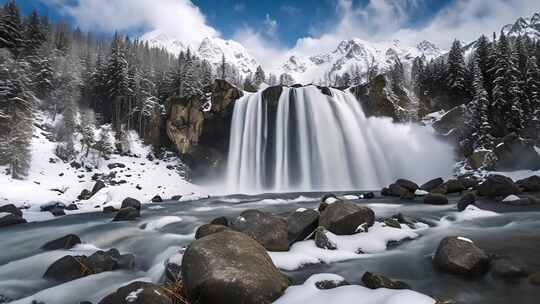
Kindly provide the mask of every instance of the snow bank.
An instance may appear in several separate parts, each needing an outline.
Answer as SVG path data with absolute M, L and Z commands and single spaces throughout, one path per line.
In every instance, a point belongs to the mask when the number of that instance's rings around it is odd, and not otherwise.
M 463 211 L 459 212 L 455 212 L 449 215 L 442 217 L 440 221 L 439 227 L 446 227 L 452 224 L 452 222 L 456 222 L 469 221 L 481 218 L 491 217 L 501 215 L 498 213 L 493 211 L 485 210 L 479 208 L 473 205 L 468 205 Z
M 285 252 L 268 252 L 276 267 L 286 270 L 294 270 L 310 264 L 326 263 L 330 263 L 365 257 L 371 254 L 384 252 L 387 248 L 387 243 L 391 241 L 398 241 L 417 238 L 418 234 L 404 224 L 401 229 L 386 226 L 379 222 L 375 222 L 368 232 L 341 236 L 328 232 L 327 235 L 330 241 L 337 245 L 337 250 L 329 250 L 316 247 L 314 240 L 309 240 L 298 242 L 292 245 L 289 251 Z
M 345 279 L 337 275 L 329 274 L 319 274 L 311 276 L 303 285 L 289 287 L 281 298 L 274 302 L 274 304 L 303 304 L 307 303 L 314 304 L 341 303 L 339 304 L 433 304 L 437 302 L 429 297 L 411 290 L 394 290 L 382 288 L 373 290 L 362 286 L 354 285 L 337 287 L 333 289 L 323 290 L 318 289 L 315 285 L 316 282 L 325 280 L 336 281 L 342 281 Z

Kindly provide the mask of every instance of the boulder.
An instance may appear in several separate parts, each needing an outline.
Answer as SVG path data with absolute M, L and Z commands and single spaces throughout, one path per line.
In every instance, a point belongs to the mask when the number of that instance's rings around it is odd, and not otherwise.
M 26 223 L 28 222 L 25 219 L 20 216 L 5 212 L 6 213 L 0 213 L 0 227 L 4 227 L 14 225 Z
M 12 204 L 6 204 L 8 205 L 4 205 L 0 206 L 0 213 L 10 213 L 17 216 L 22 217 L 23 215 L 22 211 L 14 205 Z
M 106 187 L 105 183 L 101 180 L 97 180 L 93 187 L 91 191 L 91 196 L 95 195 L 98 192 L 102 189 Z
M 527 276 L 527 272 L 519 265 L 515 263 L 515 262 L 508 258 L 499 258 L 492 262 L 492 270 L 494 274 L 500 277 L 507 278 L 514 278 Z
M 338 201 L 330 205 L 322 211 L 319 220 L 319 225 L 324 227 L 335 234 L 340 235 L 349 235 L 355 233 L 361 225 L 365 225 L 370 228 L 374 223 L 375 217 L 373 210 L 367 207 L 357 205 L 347 201 Z
M 324 227 L 320 226 L 315 230 L 314 239 L 316 247 L 323 249 L 332 250 L 338 249 L 337 248 L 336 244 L 330 241 L 327 235 L 327 231 Z
M 51 241 L 45 244 L 41 247 L 44 250 L 65 250 L 70 249 L 77 245 L 82 243 L 80 238 L 77 235 L 73 234 L 69 234 L 67 235 L 62 237 Z
M 518 194 L 519 190 L 518 186 L 512 181 L 512 179 L 505 176 L 499 175 L 493 174 L 495 175 L 489 175 L 484 182 L 477 186 L 478 191 L 478 195 L 483 196 L 491 197 L 502 196 L 507 196 L 513 194 Z
M 412 229 L 417 228 L 415 227 L 416 221 L 410 218 L 405 216 L 401 213 L 400 213 L 393 215 L 389 218 L 397 220 L 399 224 L 404 224 L 408 226 Z
M 394 183 L 408 190 L 409 191 L 414 193 L 419 187 L 417 184 L 412 181 L 405 179 L 399 179 Z
M 251 237 L 265 247 L 268 251 L 287 251 L 289 247 L 288 239 L 287 222 L 283 219 L 268 213 L 253 209 L 242 212 L 234 221 L 231 226 L 232 229 L 246 234 Z
M 442 184 L 438 186 L 429 191 L 430 193 L 437 194 L 446 194 L 447 192 L 447 188 L 445 184 Z
M 117 209 L 111 206 L 107 206 L 103 208 L 103 213 L 113 213 L 118 211 Z
M 211 234 L 217 233 L 225 230 L 229 229 L 227 226 L 210 224 L 206 224 L 201 226 L 197 229 L 195 236 L 195 239 L 199 239 Z
M 182 268 L 182 276 L 184 284 L 184 290 L 194 303 L 207 304 L 225 304 L 232 303 L 255 304 L 267 304 L 271 303 L 281 296 L 289 284 L 288 278 L 275 267 L 265 248 L 251 238 L 242 233 L 230 230 L 226 230 L 192 242 L 187 249 L 183 257 Z
M 156 203 L 164 202 L 162 201 L 164 200 L 160 197 L 162 196 L 156 195 L 151 199 L 151 202 Z
M 213 219 L 210 223 L 210 224 L 217 225 L 229 226 L 229 220 L 225 217 L 220 217 Z
M 140 212 L 136 209 L 131 207 L 126 207 L 128 208 L 124 208 L 120 209 L 114 218 L 113 221 L 130 221 L 134 220 L 140 216 Z
M 351 284 L 345 280 L 338 281 L 334 280 L 321 280 L 323 281 L 319 281 L 315 282 L 315 287 L 318 289 L 323 290 L 327 290 L 332 289 L 343 286 L 347 286 Z
M 137 209 L 139 212 L 141 209 L 141 202 L 133 198 L 127 197 L 129 198 L 125 198 L 122 202 L 121 209 L 125 208 L 130 207 Z
M 55 207 L 57 208 L 53 208 L 48 211 L 52 214 L 52 215 L 56 217 L 61 216 L 67 215 L 66 214 L 64 210 L 66 208 L 61 208 Z
M 395 184 L 391 184 L 387 189 L 387 191 L 381 191 L 381 194 L 389 196 L 393 196 L 400 197 L 407 194 L 407 192 L 411 192 L 410 191 L 403 187 L 399 185 L 394 183 Z
M 448 204 L 448 199 L 445 195 L 436 193 L 431 193 L 429 194 L 424 196 L 423 199 L 424 204 L 435 205 L 444 205 Z
M 446 182 L 445 181 L 446 190 L 446 194 L 456 193 L 460 193 L 464 191 L 466 189 L 465 188 L 459 179 L 451 179 Z
M 124 269 L 129 270 L 135 268 L 135 259 L 134 255 L 130 254 L 124 254 L 122 255 L 114 248 L 107 251 L 98 251 L 88 257 L 85 263 L 88 267 L 92 269 L 94 273 L 98 273 L 120 269 Z
M 480 181 L 479 179 L 473 176 L 469 177 L 467 177 L 461 176 L 463 177 L 459 177 L 458 179 L 461 183 L 465 189 L 467 189 L 476 188 Z
M 466 194 L 461 197 L 457 204 L 457 208 L 460 212 L 464 210 L 467 206 L 475 203 L 476 199 L 476 195 L 472 192 L 467 192 Z
M 481 249 L 476 246 L 472 241 L 462 237 L 451 236 L 443 239 L 440 243 L 438 247 L 433 261 L 435 266 L 442 271 L 458 275 L 471 276 L 482 275 L 488 270 L 490 261 L 488 255 Z
M 87 257 L 85 256 L 76 256 L 66 255 L 53 263 L 48 268 L 43 276 L 44 278 L 60 282 L 65 282 L 70 281 L 84 277 L 93 274 L 93 271 L 85 264 Z
M 296 242 L 301 241 L 307 238 L 317 228 L 319 219 L 319 212 L 311 209 L 300 209 L 291 214 L 287 218 L 288 240 L 290 245 Z
M 67 206 L 66 206 L 65 210 L 73 211 L 74 210 L 78 210 L 78 206 L 76 204 L 72 203 L 70 204 Z
M 161 287 L 152 283 L 136 281 L 120 288 L 115 292 L 107 296 L 100 301 L 99 304 L 172 304 L 174 303 L 169 296 L 169 292 Z
M 111 163 L 106 166 L 111 170 L 117 168 L 124 168 L 126 167 L 125 164 L 121 163 Z
M 401 200 L 414 200 L 416 196 L 414 192 L 406 191 L 408 192 L 404 192 L 400 197 Z
M 374 274 L 370 272 L 365 272 L 362 277 L 362 281 L 365 286 L 371 289 L 385 288 L 390 289 L 409 289 L 410 287 L 406 284 L 402 282 L 398 281 L 394 281 L 382 275 L 378 274 Z
M 166 282 L 171 282 L 173 283 L 181 281 L 182 275 L 181 273 L 182 269 L 182 260 L 184 252 L 184 250 L 181 250 L 177 253 L 176 253 L 167 259 L 165 263 L 165 278 Z
M 509 195 L 501 201 L 503 204 L 515 206 L 525 206 L 532 205 L 536 203 L 536 199 L 532 197 L 521 197 L 514 195 Z
M 41 204 L 40 209 L 42 212 L 46 212 L 56 208 L 60 209 L 64 209 L 65 208 L 65 204 L 61 202 L 58 202 L 54 201 L 42 205 Z
M 523 191 L 526 192 L 540 192 L 540 176 L 536 175 L 532 175 L 534 176 L 527 177 L 527 178 L 516 181 L 517 186 Z
M 444 181 L 443 179 L 439 177 L 431 180 L 421 185 L 420 188 L 422 190 L 430 192 L 432 190 L 436 188 L 444 183 Z
M 394 218 L 391 217 L 384 220 L 384 224 L 389 227 L 400 229 L 401 229 L 401 226 L 398 220 L 395 218 Z

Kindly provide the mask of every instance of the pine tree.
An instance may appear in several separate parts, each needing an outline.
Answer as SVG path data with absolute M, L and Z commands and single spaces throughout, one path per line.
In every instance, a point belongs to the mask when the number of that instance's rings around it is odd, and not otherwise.
M 396 58 L 394 62 L 394 64 L 390 72 L 390 78 L 392 89 L 395 95 L 396 94 L 400 93 L 403 89 L 404 81 L 404 69 L 403 65 L 399 59 L 400 58 Z
M 19 9 L 15 1 L 11 0 L 12 1 L 7 2 L 2 10 L 0 10 L 0 48 L 6 48 L 16 57 L 20 54 L 23 44 L 23 28 L 20 15 Z
M 462 49 L 459 40 L 454 40 L 454 41 L 448 55 L 448 70 L 446 78 L 446 82 L 447 86 L 450 90 L 450 92 L 456 96 L 462 96 L 464 91 L 466 87 L 465 74 L 466 76 L 466 67 Z
M 540 130 L 540 70 L 536 62 L 536 57 L 533 56 L 528 59 L 527 68 L 526 86 L 527 105 L 525 109 L 524 109 L 526 125 L 537 131 L 536 135 Z
M 491 148 L 493 139 L 491 135 L 492 130 L 489 118 L 489 102 L 487 92 L 483 85 L 482 69 L 479 66 L 479 57 L 475 56 L 473 60 L 473 99 L 468 107 L 468 114 L 466 124 L 471 133 L 471 135 L 474 149 L 487 149 Z
M 46 40 L 47 39 L 45 30 L 37 13 L 34 9 L 26 20 L 24 26 L 24 45 L 23 54 L 26 56 L 33 56 L 37 55 L 39 49 Z
M 81 122 L 79 127 L 82 138 L 81 139 L 81 152 L 84 152 L 86 157 L 88 156 L 90 150 L 95 144 L 95 136 L 94 132 L 95 126 L 95 119 L 93 111 L 89 109 L 81 112 Z
M 181 97 L 202 96 L 202 91 L 203 87 L 197 66 L 197 61 L 192 58 L 187 60 L 185 69 L 184 70 L 183 80 L 184 84 L 184 88 Z
M 220 78 L 222 80 L 226 80 L 227 63 L 226 62 L 225 55 L 223 52 L 222 56 L 221 61 L 219 68 L 219 72 Z
M 102 157 L 106 157 L 111 154 L 114 150 L 112 142 L 112 139 L 110 135 L 111 131 L 110 127 L 106 125 L 103 125 L 100 129 L 98 140 L 96 142 L 93 147 L 98 153 L 98 159 Z
M 253 78 L 252 83 L 257 89 L 264 83 L 266 82 L 266 78 L 265 73 L 261 66 L 259 65 L 257 68 Z
M 477 41 L 476 48 L 475 57 L 479 68 L 482 74 L 483 81 L 483 85 L 486 90 L 488 94 L 488 97 L 491 101 L 493 82 L 492 74 L 489 72 L 492 67 L 493 63 L 492 58 L 492 47 L 486 36 L 482 35 Z
M 106 70 L 105 80 L 105 84 L 107 88 L 107 93 L 108 103 L 106 107 L 106 114 L 108 117 L 107 121 L 111 121 L 113 124 L 113 129 L 118 132 L 121 127 L 123 100 L 129 95 L 128 72 L 128 65 L 125 52 L 123 38 L 117 33 L 116 33 L 111 44 L 111 52 Z

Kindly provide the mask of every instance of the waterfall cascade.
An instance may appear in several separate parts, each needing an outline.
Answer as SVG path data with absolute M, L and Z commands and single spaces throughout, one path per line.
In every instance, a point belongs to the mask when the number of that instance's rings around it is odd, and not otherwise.
M 332 96 L 324 95 L 315 85 L 298 88 L 284 88 L 277 103 L 265 100 L 262 92 L 248 94 L 236 102 L 233 115 L 227 169 L 228 190 L 241 192 L 379 189 L 397 178 L 406 177 L 421 182 L 434 177 L 450 175 L 453 163 L 453 152 L 450 146 L 437 140 L 427 128 L 409 124 L 396 124 L 387 118 L 367 118 L 355 97 L 347 92 L 331 89 Z

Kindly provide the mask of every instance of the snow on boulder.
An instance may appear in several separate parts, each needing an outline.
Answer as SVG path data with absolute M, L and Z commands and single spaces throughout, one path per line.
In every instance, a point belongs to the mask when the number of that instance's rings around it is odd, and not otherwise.
M 120 303 L 139 304 L 173 304 L 173 302 L 168 295 L 170 293 L 160 286 L 146 282 L 136 281 L 120 288 L 117 291 L 110 294 L 101 300 L 98 304 L 116 304 Z
M 357 205 L 347 201 L 339 201 L 327 206 L 321 213 L 319 220 L 319 225 L 338 235 L 350 235 L 356 232 L 361 225 L 365 225 L 369 227 L 373 225 L 375 217 L 373 210 L 367 207 Z
M 517 196 L 512 194 L 513 195 L 509 195 L 503 199 L 503 202 L 510 202 L 520 200 L 520 197 Z

